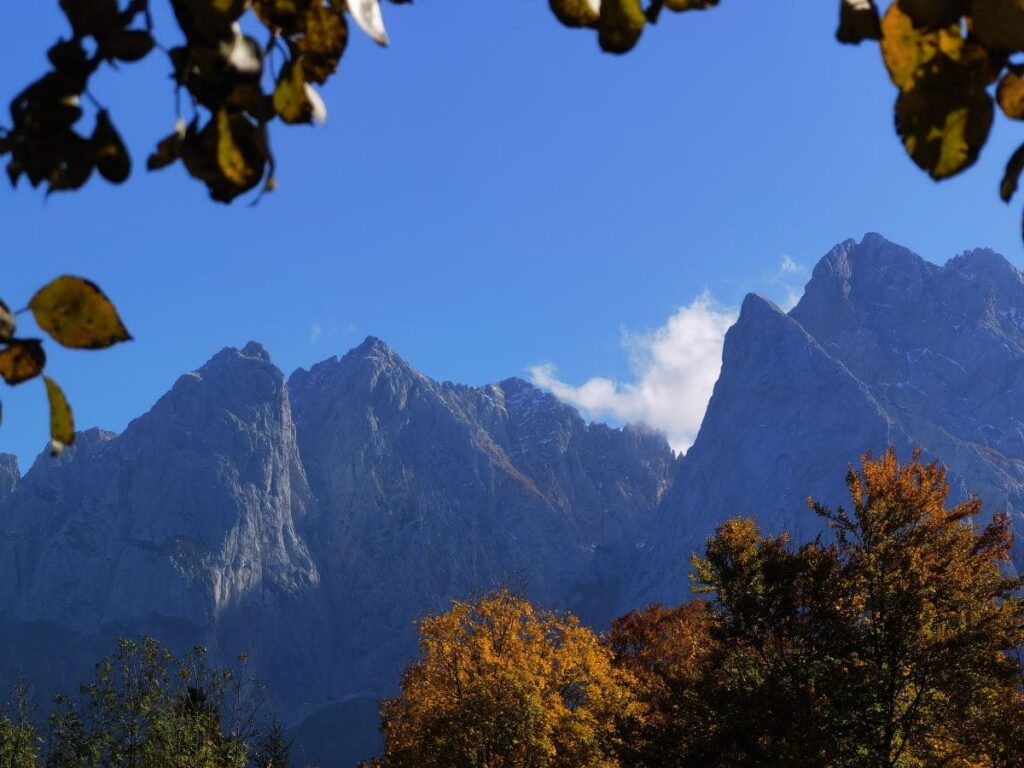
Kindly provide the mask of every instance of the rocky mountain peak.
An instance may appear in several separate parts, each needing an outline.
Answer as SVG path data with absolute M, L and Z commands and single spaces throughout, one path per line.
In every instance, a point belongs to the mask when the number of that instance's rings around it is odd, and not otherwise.
M 1013 283 L 1024 284 L 1024 275 L 1002 255 L 989 248 L 980 248 L 967 251 L 951 259 L 946 263 L 945 268 L 955 270 L 967 277 L 973 279 L 1005 280 Z
M 793 311 L 794 316 L 821 315 L 836 315 L 846 318 L 860 306 L 905 301 L 920 294 L 922 284 L 939 269 L 905 247 L 896 244 L 875 233 L 868 233 L 858 242 L 847 240 L 837 245 L 817 263 L 800 302 Z

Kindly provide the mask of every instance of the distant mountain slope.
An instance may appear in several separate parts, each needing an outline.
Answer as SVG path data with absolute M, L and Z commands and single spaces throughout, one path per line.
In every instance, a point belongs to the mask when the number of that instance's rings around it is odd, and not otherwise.
M 413 369 L 380 341 L 372 338 L 346 355 L 285 378 L 259 344 L 222 351 L 196 372 L 182 376 L 171 391 L 120 435 L 89 430 L 56 462 L 43 455 L 22 480 L 11 457 L 0 460 L 0 635 L 5 639 L 4 678 L 26 671 L 48 688 L 68 686 L 85 674 L 118 634 L 151 632 L 181 648 L 203 641 L 221 661 L 251 651 L 257 674 L 271 685 L 276 705 L 296 722 L 321 710 L 366 722 L 366 701 L 393 692 L 400 670 L 415 651 L 415 618 L 481 589 L 512 582 L 540 602 L 606 615 L 601 605 L 608 554 L 637 539 L 664 493 L 675 460 L 664 439 L 643 429 L 587 425 L 574 410 L 520 379 L 477 388 L 434 382 Z M 375 734 L 358 735 L 355 751 Z
M 651 600 L 675 601 L 685 596 L 688 557 L 721 520 L 755 514 L 766 528 L 807 539 L 822 529 L 805 505 L 808 494 L 830 504 L 846 503 L 842 474 L 863 450 L 918 446 L 947 462 L 957 495 L 979 493 L 991 509 L 1007 509 L 1024 535 L 1024 278 L 1005 259 L 988 251 L 971 251 L 939 268 L 876 235 L 838 245 L 817 265 L 801 302 L 788 314 L 758 296 L 748 296 L 724 346 L 722 370 L 698 437 L 684 458 L 675 458 L 663 438 L 643 428 L 587 424 L 572 408 L 518 378 L 478 388 L 433 381 L 372 336 L 347 354 L 285 377 L 258 343 L 223 351 L 189 375 L 119 435 L 90 429 L 57 462 L 42 456 L 22 478 L 13 457 L 0 456 L 0 604 L 1 678 L 27 673 L 45 690 L 81 679 L 118 634 L 150 632 L 179 647 L 202 641 L 223 661 L 246 649 L 308 756 L 329 768 L 373 751 L 375 699 L 394 691 L 400 669 L 415 651 L 414 619 L 459 597 L 509 582 L 544 604 L 575 610 L 594 623 Z
M 837 246 L 817 264 L 800 302 L 788 315 L 761 298 L 749 295 L 724 345 L 722 370 L 697 439 L 676 470 L 673 486 L 657 513 L 648 539 L 647 556 L 621 606 L 647 599 L 679 600 L 685 593 L 689 553 L 700 548 L 717 523 L 732 515 L 755 515 L 768 530 L 786 530 L 801 539 L 818 534 L 822 525 L 805 507 L 808 494 L 831 505 L 847 504 L 843 472 L 865 450 L 881 451 L 893 444 L 906 456 L 914 445 L 947 464 L 955 496 L 980 495 L 988 514 L 997 509 L 1011 513 L 1019 539 L 1024 541 L 1024 276 L 1002 257 L 984 249 L 968 252 L 938 267 L 873 233 L 859 243 L 849 240 Z

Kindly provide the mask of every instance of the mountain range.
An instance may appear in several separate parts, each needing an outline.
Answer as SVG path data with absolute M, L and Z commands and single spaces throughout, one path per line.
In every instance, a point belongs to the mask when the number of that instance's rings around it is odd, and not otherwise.
M 985 249 L 967 252 L 939 267 L 875 234 L 838 244 L 817 264 L 800 302 L 789 313 L 751 294 L 725 339 L 722 369 L 697 439 L 684 456 L 674 455 L 663 436 L 645 427 L 587 423 L 574 409 L 520 378 L 480 387 L 433 381 L 372 336 L 348 353 L 285 376 L 258 343 L 222 350 L 118 434 L 89 429 L 57 460 L 41 455 L 23 477 L 13 457 L 0 454 L 0 634 L 9 650 L 0 666 L 0 678 L 26 673 L 48 691 L 81 678 L 118 636 L 146 631 L 179 649 L 202 641 L 219 660 L 247 651 L 297 740 L 298 756 L 323 766 L 349 766 L 373 752 L 376 700 L 395 691 L 401 669 L 415 654 L 415 618 L 490 587 L 510 584 L 544 605 L 573 610 L 598 627 L 619 613 L 655 600 L 677 602 L 686 597 L 688 558 L 720 521 L 734 515 L 755 515 L 766 529 L 807 539 L 822 530 L 805 503 L 809 495 L 833 506 L 845 502 L 844 473 L 862 452 L 894 445 L 905 457 L 914 446 L 947 464 L 956 498 L 979 494 L 988 510 L 1005 510 L 1024 535 L 1024 276 L 1002 257 Z

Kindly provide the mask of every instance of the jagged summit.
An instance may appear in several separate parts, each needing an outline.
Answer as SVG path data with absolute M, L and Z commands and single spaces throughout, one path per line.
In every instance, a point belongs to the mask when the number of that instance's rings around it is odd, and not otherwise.
M 767 298 L 755 293 L 748 293 L 744 298 L 741 306 L 740 317 L 745 317 L 747 322 L 751 322 L 754 318 L 773 315 L 784 316 L 786 313 L 777 305 Z
M 242 357 L 253 358 L 266 362 L 271 362 L 271 357 L 267 349 L 260 343 L 256 341 L 250 341 L 238 352 Z
M 967 251 L 951 259 L 946 263 L 945 268 L 953 269 L 973 278 L 981 276 L 987 276 L 997 280 L 1006 279 L 1020 283 L 1024 283 L 1024 274 L 1019 270 L 1004 256 L 989 248 L 980 248 Z

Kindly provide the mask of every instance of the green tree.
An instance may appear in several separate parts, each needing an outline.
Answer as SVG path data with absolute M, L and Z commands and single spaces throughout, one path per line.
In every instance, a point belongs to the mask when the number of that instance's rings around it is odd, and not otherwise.
M 275 720 L 261 741 L 254 760 L 255 768 L 291 768 L 291 741 L 285 738 L 283 730 L 279 721 Z
M 149 637 L 138 641 L 120 640 L 118 653 L 97 665 L 94 680 L 80 686 L 78 697 L 59 696 L 49 720 L 49 743 L 46 756 L 46 768 L 245 768 L 248 764 L 264 699 L 262 689 L 243 673 L 209 668 L 202 646 L 179 659 Z
M 38 752 L 40 737 L 32 721 L 32 713 L 26 684 L 20 680 L 14 688 L 14 702 L 8 705 L 7 711 L 0 716 L 0 768 L 37 768 Z

